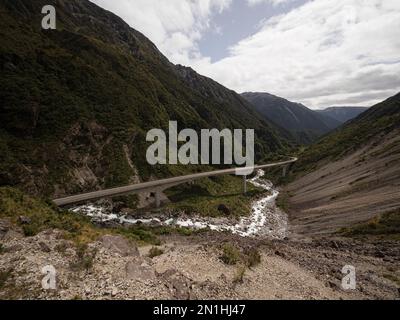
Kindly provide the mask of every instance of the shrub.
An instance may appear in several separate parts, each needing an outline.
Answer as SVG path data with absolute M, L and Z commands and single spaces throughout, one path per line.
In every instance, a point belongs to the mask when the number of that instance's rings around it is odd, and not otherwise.
M 67 248 L 68 248 L 67 243 L 63 242 L 64 243 L 61 243 L 55 246 L 55 250 L 60 253 L 63 254 L 66 252 Z
M 24 236 L 29 237 L 35 236 L 36 235 L 40 232 L 40 228 L 35 224 L 31 224 L 33 225 L 24 225 L 22 228 L 24 235 Z
M 347 228 L 343 228 L 338 232 L 344 236 L 354 236 L 358 237 L 367 236 L 375 236 L 391 238 L 395 239 L 399 239 L 400 229 L 400 211 L 398 208 L 397 210 L 390 212 L 377 216 L 366 222 Z
M 176 229 L 177 233 L 184 236 L 192 236 L 195 232 L 195 230 L 188 228 L 184 227 L 180 227 Z
M 222 253 L 221 259 L 225 264 L 230 265 L 236 265 L 240 259 L 240 252 L 236 247 L 231 244 L 227 243 L 229 244 L 225 244 L 222 249 L 223 251 L 223 255 Z
M 261 263 L 261 256 L 258 250 L 259 249 L 253 248 L 249 249 L 248 249 L 245 254 L 245 262 L 247 267 L 250 268 L 251 268 Z
M 70 263 L 70 266 L 73 271 L 86 271 L 90 270 L 93 266 L 93 263 L 96 255 L 96 251 L 94 250 L 88 251 L 88 247 L 87 244 L 81 244 L 77 246 L 76 250 L 76 254 L 77 258 L 74 262 Z
M 158 248 L 159 247 L 152 247 L 149 252 L 149 257 L 152 258 L 162 255 L 164 252 L 163 250 Z
M 244 276 L 246 271 L 246 267 L 244 265 L 240 265 L 237 270 L 235 275 L 233 281 L 234 284 L 243 283 Z
M 2 289 L 5 285 L 8 279 L 10 278 L 12 270 L 11 269 L 4 271 L 0 271 L 0 289 Z
M 0 190 L 0 218 L 9 218 L 14 224 L 20 224 L 25 236 L 33 236 L 47 229 L 57 229 L 65 231 L 66 237 L 77 242 L 89 242 L 95 240 L 101 235 L 102 231 L 92 225 L 89 218 L 80 216 L 75 213 L 58 209 L 48 204 L 43 200 L 34 198 L 25 194 L 17 189 L 3 186 Z M 18 217 L 23 215 L 29 218 L 30 223 L 21 225 Z

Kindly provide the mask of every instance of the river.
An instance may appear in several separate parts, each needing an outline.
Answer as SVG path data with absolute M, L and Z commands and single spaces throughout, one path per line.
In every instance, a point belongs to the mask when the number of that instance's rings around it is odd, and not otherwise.
M 244 237 L 267 237 L 271 238 L 282 239 L 287 236 L 288 224 L 288 219 L 286 214 L 276 206 L 276 200 L 279 194 L 271 182 L 262 178 L 266 173 L 262 170 L 258 170 L 257 175 L 248 181 L 250 183 L 265 190 L 267 195 L 253 202 L 251 214 L 247 217 L 243 217 L 238 221 L 225 217 L 221 218 L 193 217 L 189 217 L 167 218 L 163 219 L 157 218 L 148 218 L 138 219 L 123 215 L 108 212 L 106 208 L 101 206 L 92 204 L 76 207 L 72 209 L 73 212 L 84 214 L 90 217 L 95 221 L 110 222 L 117 222 L 121 224 L 144 224 L 185 227 L 195 229 L 208 229 L 219 232 L 229 232 Z

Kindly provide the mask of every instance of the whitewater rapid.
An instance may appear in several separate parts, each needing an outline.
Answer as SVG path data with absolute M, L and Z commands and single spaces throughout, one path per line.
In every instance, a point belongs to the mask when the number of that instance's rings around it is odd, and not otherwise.
M 239 222 L 228 218 L 190 217 L 169 218 L 164 220 L 157 218 L 151 218 L 135 219 L 131 218 L 126 215 L 120 215 L 113 213 L 109 213 L 105 207 L 98 205 L 86 205 L 73 208 L 72 211 L 89 216 L 95 221 L 108 222 L 112 221 L 122 224 L 144 224 L 185 227 L 195 229 L 208 229 L 219 232 L 229 232 L 244 237 L 268 237 L 282 239 L 287 236 L 288 224 L 288 219 L 286 214 L 276 206 L 276 200 L 279 194 L 270 181 L 263 179 L 265 172 L 259 169 L 256 176 L 247 181 L 255 186 L 264 189 L 270 194 L 254 202 L 252 206 L 252 211 L 249 217 L 242 217 Z

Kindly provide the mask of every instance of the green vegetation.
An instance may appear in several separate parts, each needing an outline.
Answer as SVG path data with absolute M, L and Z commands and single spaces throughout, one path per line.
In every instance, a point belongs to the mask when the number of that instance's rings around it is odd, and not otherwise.
M 392 273 L 389 274 L 387 273 L 383 275 L 383 277 L 393 282 L 400 288 L 400 278 L 396 275 Z
M 276 201 L 276 204 L 278 207 L 279 208 L 285 212 L 288 212 L 290 208 L 289 200 L 290 198 L 290 194 L 287 192 L 280 192 L 280 193 Z
M 64 231 L 66 238 L 76 241 L 78 243 L 83 243 L 96 240 L 104 231 L 94 227 L 88 218 L 80 216 L 71 212 L 57 209 L 38 199 L 26 195 L 17 189 L 6 187 L 0 188 L 0 218 L 7 218 L 16 225 L 21 224 L 17 217 L 24 216 L 30 219 L 30 223 L 21 225 L 26 236 L 33 236 L 42 231 L 49 229 L 58 229 Z
M 93 266 L 94 260 L 96 255 L 96 251 L 94 250 L 89 250 L 87 244 L 81 244 L 77 246 L 76 251 L 76 259 L 74 262 L 70 263 L 70 267 L 72 270 L 77 272 L 82 271 L 89 271 Z
M 265 191 L 248 183 L 248 191 L 246 195 L 243 194 L 243 182 L 242 178 L 231 176 L 219 176 L 198 181 L 190 186 L 180 186 L 166 191 L 167 196 L 172 202 L 168 207 L 174 210 L 191 214 L 199 214 L 205 216 L 210 216 L 215 217 L 225 215 L 238 218 L 239 217 L 249 215 L 254 197 L 261 194 Z M 221 205 L 226 209 L 221 211 Z
M 149 258 L 153 258 L 161 255 L 165 252 L 163 250 L 157 247 L 152 247 L 149 252 Z
M 237 269 L 235 275 L 233 279 L 233 283 L 236 284 L 243 283 L 243 281 L 247 268 L 251 269 L 261 263 L 261 256 L 257 248 L 249 248 L 241 249 L 234 245 L 230 243 L 225 243 L 222 247 L 222 254 L 220 258 L 224 264 L 232 266 L 237 264 Z
M 259 252 L 256 248 L 249 248 L 251 249 L 247 249 L 244 253 L 244 261 L 247 267 L 251 269 L 261 263 L 261 256 Z
M 222 254 L 220 258 L 225 264 L 230 265 L 235 265 L 240 263 L 251 269 L 261 263 L 261 256 L 257 248 L 247 248 L 242 250 L 235 246 L 230 243 L 225 243 L 222 247 Z
M 140 244 L 145 244 L 160 245 L 161 243 L 160 238 L 159 240 L 158 235 L 166 234 L 171 231 L 161 228 L 163 227 L 157 228 L 148 227 L 146 226 L 137 225 L 124 228 L 119 228 L 114 230 L 118 233 L 129 239 L 134 241 Z
M 393 239 L 400 240 L 400 211 L 398 208 L 397 210 L 378 216 L 365 223 L 357 225 L 353 227 L 349 228 L 344 228 L 339 231 L 340 235 L 351 237 L 376 236 L 382 238 Z
M 287 100 L 267 93 L 243 93 L 242 96 L 252 103 L 254 107 L 265 119 L 270 120 L 289 131 L 297 143 L 302 144 L 310 144 L 316 141 L 321 136 L 340 125 L 340 122 L 308 109 L 302 105 Z
M 158 236 L 173 234 L 177 234 L 185 236 L 190 236 L 196 233 L 204 232 L 208 230 L 193 230 L 186 228 L 162 226 L 158 227 L 139 225 L 132 226 L 127 228 L 123 227 L 104 229 L 96 227 L 92 224 L 89 218 L 78 215 L 72 212 L 56 208 L 39 199 L 31 197 L 16 189 L 7 187 L 0 188 L 0 219 L 7 218 L 13 223 L 21 226 L 26 236 L 33 236 L 45 230 L 52 229 L 57 229 L 64 232 L 64 237 L 75 242 L 81 253 L 86 244 L 95 241 L 101 236 L 105 234 L 119 234 L 140 244 L 148 244 L 159 245 L 161 242 Z M 30 219 L 30 224 L 22 224 L 19 220 L 19 216 L 24 216 Z M 63 252 L 66 248 L 59 247 L 56 251 Z M 81 257 L 86 259 L 85 254 Z
M 28 185 L 33 186 L 29 193 L 48 196 L 54 194 L 55 186 L 60 186 L 69 194 L 91 190 L 97 187 L 111 187 L 124 185 L 130 182 L 135 173 L 133 165 L 144 182 L 152 176 L 161 178 L 173 175 L 175 166 L 150 166 L 146 160 L 146 132 L 154 128 L 167 129 L 169 120 L 177 120 L 181 128 L 255 129 L 256 135 L 255 153 L 257 161 L 290 148 L 290 143 L 279 135 L 275 126 L 262 119 L 243 98 L 213 81 L 197 74 L 192 70 L 170 64 L 149 40 L 110 13 L 82 0 L 72 13 L 71 6 L 60 2 L 57 7 L 57 13 L 64 18 L 56 30 L 44 32 L 38 28 L 37 12 L 41 12 L 42 0 L 23 1 L 5 0 L 0 3 L 0 26 L 1 30 L 0 65 L 4 66 L 0 80 L 0 115 L 3 123 L 0 132 L 0 186 L 11 186 L 26 190 Z M 82 186 L 76 176 L 77 169 L 88 166 L 99 180 Z M 134 205 L 134 200 L 128 198 L 130 205 Z
M 0 289 L 1 291 L 10 277 L 11 277 L 12 271 L 11 269 L 4 271 L 0 271 Z
M 55 248 L 56 251 L 62 254 L 66 254 L 65 253 L 68 247 L 67 243 L 63 242 L 61 243 L 56 245 Z
M 243 265 L 239 265 L 237 269 L 233 281 L 234 284 L 244 283 L 243 282 L 246 271 L 246 267 Z
M 295 175 L 291 176 L 292 180 L 298 175 L 313 171 L 320 166 L 328 162 L 337 160 L 348 154 L 357 150 L 369 143 L 375 139 L 377 145 L 379 142 L 379 137 L 387 134 L 400 125 L 400 94 L 398 94 L 382 102 L 371 108 L 360 116 L 341 128 L 323 138 L 317 143 L 309 147 L 299 155 L 299 160 L 294 167 Z M 391 149 L 386 148 L 380 152 L 389 152 Z M 382 154 L 376 154 L 377 157 Z M 391 148 L 395 147 L 392 144 Z
M 221 258 L 221 259 L 225 264 L 230 265 L 235 265 L 240 261 L 241 255 L 240 250 L 236 247 L 233 245 L 229 243 L 225 244 L 224 244 L 222 248 L 223 252 Z

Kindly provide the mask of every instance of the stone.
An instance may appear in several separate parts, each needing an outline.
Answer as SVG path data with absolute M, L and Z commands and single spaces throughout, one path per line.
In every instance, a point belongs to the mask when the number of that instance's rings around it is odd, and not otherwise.
M 2 239 L 5 235 L 11 228 L 12 227 L 10 222 L 6 220 L 0 220 L 0 239 Z
M 165 281 L 167 286 L 172 294 L 173 294 L 175 299 L 182 300 L 187 300 L 191 298 L 192 290 L 191 290 L 193 282 L 188 278 L 181 273 L 174 269 L 170 269 L 159 276 Z
M 385 253 L 380 250 L 376 250 L 375 255 L 375 257 L 381 258 L 385 258 Z
M 111 295 L 113 297 L 117 296 L 118 292 L 118 289 L 114 287 L 112 290 Z
M 285 253 L 282 252 L 278 250 L 276 250 L 275 252 L 275 256 L 276 255 L 280 257 L 285 258 L 286 257 Z
M 231 211 L 226 205 L 222 204 L 221 203 L 218 207 L 218 211 L 222 212 L 223 214 L 228 215 L 232 212 Z
M 15 253 L 22 250 L 23 248 L 23 246 L 19 244 L 18 244 L 11 246 L 4 249 L 5 252 L 11 253 Z
M 142 261 L 139 261 L 135 259 L 132 260 L 127 262 L 126 266 L 125 264 L 125 269 L 126 277 L 131 280 L 134 279 L 148 280 L 153 279 L 156 277 L 156 273 L 154 269 L 151 267 L 147 265 L 142 263 Z
M 15 71 L 17 68 L 14 64 L 10 62 L 6 62 L 3 66 L 4 66 L 4 69 L 6 69 L 10 71 Z
M 333 289 L 337 289 L 338 287 L 336 283 L 332 281 L 328 281 L 327 284 L 328 287 Z
M 24 236 L 20 233 L 16 231 L 12 230 L 8 230 L 10 231 L 7 231 L 3 238 L 3 240 L 9 240 L 18 239 L 22 239 Z
M 102 246 L 110 251 L 115 252 L 119 254 L 124 257 L 131 256 L 139 256 L 139 251 L 137 247 L 122 236 L 118 236 L 106 235 L 101 238 Z
M 25 216 L 19 216 L 18 221 L 21 225 L 28 225 L 32 223 L 30 222 L 32 222 L 30 218 Z
M 332 239 L 329 244 L 331 248 L 338 250 L 340 249 L 340 247 L 338 243 L 339 242 L 337 242 L 333 240 Z
M 47 252 L 47 253 L 51 252 L 51 250 L 49 246 L 45 243 L 42 241 L 38 243 L 40 244 L 39 245 L 40 247 L 43 252 Z

